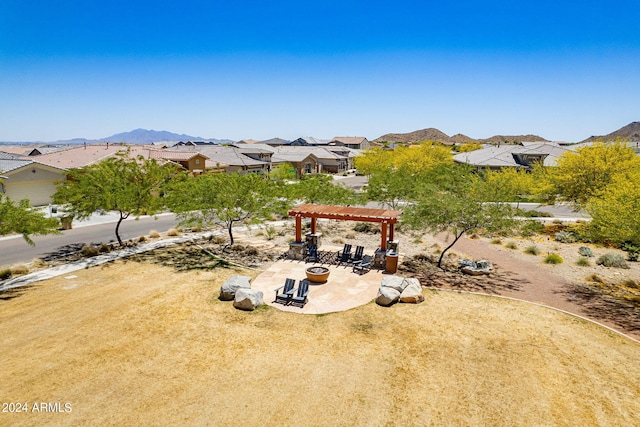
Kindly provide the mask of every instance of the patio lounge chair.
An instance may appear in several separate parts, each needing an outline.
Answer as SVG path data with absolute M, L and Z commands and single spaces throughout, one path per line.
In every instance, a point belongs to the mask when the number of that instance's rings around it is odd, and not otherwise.
M 356 249 L 355 254 L 351 258 L 349 261 L 349 262 L 354 263 L 361 261 L 363 257 L 364 247 L 362 246 L 357 246 Z
M 295 280 L 293 279 L 287 278 L 284 285 L 276 289 L 276 293 L 275 302 L 283 303 L 284 304 L 288 304 L 293 296 L 294 292 Z M 282 292 L 278 291 L 282 290 Z
M 371 269 L 372 258 L 370 255 L 366 255 L 359 261 L 354 262 L 353 268 L 353 272 L 357 273 L 361 275 L 367 272 Z
M 339 264 L 345 262 L 349 262 L 349 261 L 351 257 L 351 253 L 352 245 L 350 244 L 345 244 L 342 251 L 338 251 L 337 258 L 337 263 Z
M 290 300 L 290 304 L 303 308 L 308 301 L 309 286 L 309 282 L 306 278 L 302 280 L 300 280 L 296 295 L 292 296 Z

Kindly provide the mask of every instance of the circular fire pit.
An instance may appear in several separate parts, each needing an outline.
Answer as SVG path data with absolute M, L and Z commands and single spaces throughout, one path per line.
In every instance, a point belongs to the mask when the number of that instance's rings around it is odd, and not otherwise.
M 315 283 L 323 283 L 327 281 L 330 273 L 330 270 L 326 267 L 318 266 L 308 267 L 305 271 L 307 278 L 310 282 Z

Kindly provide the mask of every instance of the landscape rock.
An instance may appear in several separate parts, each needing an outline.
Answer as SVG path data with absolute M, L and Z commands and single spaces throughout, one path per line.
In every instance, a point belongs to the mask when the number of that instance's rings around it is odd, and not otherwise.
M 485 260 L 480 260 L 476 262 L 469 260 L 460 260 L 459 263 L 461 271 L 465 274 L 471 275 L 473 276 L 486 275 L 490 274 L 492 267 L 491 261 Z
M 381 286 L 378 295 L 376 299 L 376 303 L 382 306 L 388 307 L 399 300 L 401 292 L 394 288 L 385 286 Z
M 418 279 L 412 278 L 408 279 L 404 279 L 407 285 L 400 295 L 400 301 L 407 303 L 419 303 L 425 300 L 422 294 L 422 288 Z
M 238 290 L 242 288 L 250 289 L 250 277 L 244 276 L 235 275 L 231 277 L 221 286 L 219 299 L 225 301 L 230 301 L 234 300 L 235 295 Z
M 403 277 L 395 276 L 389 276 L 382 279 L 381 287 L 390 288 L 397 290 L 399 294 L 403 291 L 407 284 Z
M 263 297 L 263 293 L 264 292 L 245 288 L 238 288 L 235 294 L 233 306 L 236 308 L 241 310 L 252 311 L 264 304 Z

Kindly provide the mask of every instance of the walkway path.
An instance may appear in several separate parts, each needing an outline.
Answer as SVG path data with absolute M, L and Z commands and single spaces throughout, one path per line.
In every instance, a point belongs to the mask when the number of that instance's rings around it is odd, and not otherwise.
M 603 304 L 600 311 L 591 309 L 580 303 L 578 297 L 572 293 L 571 287 L 572 283 L 563 277 L 544 270 L 535 263 L 516 258 L 507 251 L 501 251 L 482 241 L 469 239 L 463 237 L 456 243 L 455 250 L 475 259 L 486 259 L 492 262 L 500 276 L 507 278 L 515 286 L 503 286 L 491 289 L 491 293 L 541 304 L 562 310 L 594 320 L 640 340 L 640 331 L 626 328 L 612 320 L 616 316 L 607 311 L 607 307 Z M 443 243 L 446 238 L 445 234 L 437 236 Z

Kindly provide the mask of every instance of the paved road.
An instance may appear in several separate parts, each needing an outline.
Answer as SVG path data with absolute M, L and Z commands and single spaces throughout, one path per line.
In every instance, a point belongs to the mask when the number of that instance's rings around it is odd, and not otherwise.
M 0 239 L 0 265 L 9 265 L 29 262 L 36 258 L 44 258 L 52 254 L 66 249 L 72 246 L 79 247 L 86 243 L 107 243 L 116 240 L 115 233 L 115 221 L 118 217 L 114 215 L 107 215 L 103 217 L 97 216 L 83 223 L 74 223 L 74 229 L 63 231 L 61 235 L 35 236 L 33 239 L 36 245 L 32 247 L 25 242 L 21 236 L 13 236 Z M 175 215 L 171 214 L 159 215 L 155 221 L 153 217 L 142 217 L 137 221 L 132 218 L 124 220 L 120 228 L 120 234 L 123 240 L 137 237 L 143 235 L 148 235 L 151 230 L 156 230 L 163 233 L 176 225 Z

